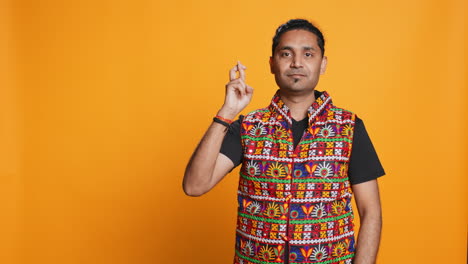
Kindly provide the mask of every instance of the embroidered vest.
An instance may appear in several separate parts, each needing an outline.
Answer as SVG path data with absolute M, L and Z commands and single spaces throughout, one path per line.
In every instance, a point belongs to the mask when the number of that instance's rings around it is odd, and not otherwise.
M 240 176 L 238 194 L 238 217 L 237 221 L 235 263 L 351 263 L 354 256 L 354 243 L 353 212 L 351 206 L 352 193 L 347 173 L 353 138 L 355 114 L 334 106 L 328 93 L 324 91 L 308 109 L 308 117 L 309 125 L 295 149 L 293 144 L 292 123 L 289 108 L 282 102 L 277 91 L 268 107 L 254 111 L 245 116 L 241 125 L 241 139 L 244 153 Z

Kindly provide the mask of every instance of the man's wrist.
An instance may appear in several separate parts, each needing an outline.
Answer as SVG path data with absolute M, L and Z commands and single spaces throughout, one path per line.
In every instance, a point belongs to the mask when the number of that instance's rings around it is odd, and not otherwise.
M 225 109 L 224 107 L 218 111 L 217 116 L 221 117 L 225 119 L 232 120 L 239 114 L 234 111 L 229 109 Z

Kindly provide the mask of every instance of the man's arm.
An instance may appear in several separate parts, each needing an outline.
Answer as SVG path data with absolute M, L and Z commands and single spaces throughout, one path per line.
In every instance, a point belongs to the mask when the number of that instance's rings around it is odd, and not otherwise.
M 221 124 L 216 123 L 212 123 L 195 150 L 186 168 L 183 181 L 183 189 L 186 194 L 190 196 L 199 196 L 207 192 L 213 188 L 234 166 L 233 162 L 223 154 L 220 154 L 221 147 L 227 128 Z M 223 107 L 219 110 L 218 115 L 224 118 L 232 120 L 248 105 L 252 97 L 253 89 L 245 83 L 245 67 L 239 63 L 229 71 L 230 81 L 226 86 L 226 95 Z M 236 72 L 240 74 L 236 78 Z
M 217 123 L 212 123 L 200 142 L 193 154 L 186 168 L 183 183 L 183 188 L 185 193 L 190 196 L 199 196 L 207 192 L 215 186 L 234 166 L 233 162 L 227 157 L 219 152 L 224 136 L 226 133 L 226 127 Z
M 360 229 L 357 242 L 356 253 L 353 264 L 371 264 L 375 263 L 379 247 L 382 224 L 382 216 L 378 184 L 377 180 L 373 180 L 362 183 L 353 185 L 352 186 L 360 218 Z

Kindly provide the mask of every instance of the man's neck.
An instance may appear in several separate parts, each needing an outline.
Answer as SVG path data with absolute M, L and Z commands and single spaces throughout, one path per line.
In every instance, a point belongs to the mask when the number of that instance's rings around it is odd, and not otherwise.
M 280 90 L 280 95 L 281 99 L 286 105 L 289 108 L 292 118 L 297 121 L 303 120 L 307 115 L 307 110 L 315 100 L 315 95 L 313 90 L 311 93 L 303 94 L 304 93 L 298 94 L 288 93 Z

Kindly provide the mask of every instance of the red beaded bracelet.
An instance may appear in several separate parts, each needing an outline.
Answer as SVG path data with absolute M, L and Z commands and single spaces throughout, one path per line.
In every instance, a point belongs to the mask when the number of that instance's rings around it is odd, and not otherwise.
M 218 115 L 213 118 L 214 123 L 215 122 L 221 124 L 226 127 L 229 128 L 231 123 L 234 121 L 227 119 L 226 119 Z
M 230 125 L 233 121 L 222 117 L 218 115 L 216 115 L 215 118 L 220 119 L 220 120 L 225 122 L 229 124 Z

